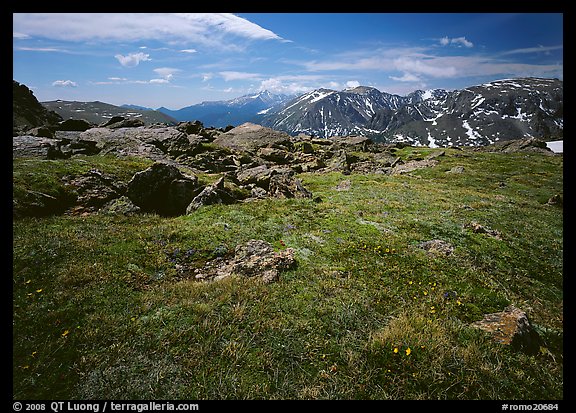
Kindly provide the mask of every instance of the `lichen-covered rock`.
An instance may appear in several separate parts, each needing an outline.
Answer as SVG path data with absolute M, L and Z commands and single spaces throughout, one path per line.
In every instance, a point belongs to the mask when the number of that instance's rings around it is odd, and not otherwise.
M 521 350 L 531 354 L 538 352 L 541 344 L 541 338 L 531 325 L 526 313 L 512 305 L 510 305 L 501 312 L 486 314 L 482 320 L 472 323 L 471 326 L 485 331 L 491 334 L 494 340 L 499 343 L 506 345 L 510 345 L 514 350 Z
M 263 282 L 267 283 L 275 281 L 279 278 L 280 273 L 293 267 L 296 263 L 293 249 L 289 248 L 283 251 L 275 252 L 271 244 L 262 240 L 249 240 L 247 243 L 238 245 L 235 249 L 234 256 L 228 259 L 221 257 L 209 262 L 202 268 L 195 271 L 195 278 L 199 280 L 220 280 L 233 275 L 249 277 L 259 277 Z

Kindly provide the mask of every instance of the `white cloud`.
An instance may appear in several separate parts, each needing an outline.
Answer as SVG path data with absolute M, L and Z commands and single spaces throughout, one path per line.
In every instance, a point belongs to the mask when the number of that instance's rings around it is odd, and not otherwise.
M 263 77 L 260 74 L 256 73 L 245 72 L 235 71 L 222 71 L 218 73 L 225 81 L 244 80 L 259 80 Z
M 354 88 L 360 86 L 360 83 L 356 80 L 350 80 L 346 82 L 346 87 L 349 88 Z
M 451 44 L 463 46 L 470 48 L 474 46 L 473 43 L 466 39 L 464 36 L 455 38 L 450 38 L 447 36 L 440 38 L 439 41 L 440 45 L 445 46 L 447 46 Z
M 194 49 L 181 49 L 180 52 L 190 54 L 196 53 L 198 51 Z
M 277 78 L 269 78 L 264 80 L 260 84 L 260 90 L 267 90 L 273 93 L 286 94 L 294 94 L 307 92 L 315 88 L 303 83 L 294 81 L 286 81 L 285 79 Z
M 154 84 L 165 84 L 169 83 L 169 80 L 164 78 L 155 78 L 150 80 L 149 83 Z
M 30 36 L 26 34 L 23 33 L 13 32 L 13 38 L 18 39 L 26 39 L 30 38 Z
M 52 86 L 61 87 L 76 87 L 78 86 L 76 82 L 69 80 L 57 80 L 52 83 Z
M 130 53 L 125 56 L 117 53 L 114 57 L 119 61 L 122 66 L 127 67 L 134 67 L 138 65 L 141 61 L 147 61 L 152 60 L 149 58 L 149 54 L 140 52 L 136 53 Z
M 559 45 L 555 46 L 540 46 L 525 48 L 514 49 L 500 53 L 500 56 L 516 54 L 520 54 L 543 53 L 548 53 L 554 50 L 558 50 L 563 49 L 563 45 Z
M 389 78 L 396 81 L 405 82 L 418 82 L 422 80 L 421 78 L 411 73 L 409 73 L 405 72 L 401 77 L 391 76 L 389 76 Z
M 23 47 L 17 47 L 14 49 L 19 50 L 26 51 L 47 52 L 54 52 L 69 53 L 69 51 L 64 49 L 57 48 L 51 47 L 27 47 L 21 46 Z
M 464 46 L 468 48 L 470 48 L 474 46 L 473 43 L 468 40 L 464 37 L 457 37 L 459 38 L 455 38 L 451 39 L 451 43 L 454 44 L 459 44 Z
M 229 13 L 13 13 L 13 32 L 20 38 L 37 36 L 54 40 L 81 42 L 87 41 L 110 42 L 124 42 L 150 40 L 199 45 L 211 47 L 216 46 L 229 50 L 240 47 L 237 43 L 238 40 L 269 40 L 286 41 L 273 32 L 245 19 Z M 186 48 L 189 52 L 194 49 Z M 230 36 L 235 37 L 232 42 Z
M 341 89 L 342 85 L 334 81 L 327 81 L 323 75 L 317 75 L 306 74 L 302 75 L 283 75 L 267 78 L 261 81 L 260 84 L 259 90 L 267 90 L 274 93 L 293 94 L 305 93 L 320 87 L 335 89 Z
M 157 74 L 163 79 L 169 81 L 173 78 L 174 74 L 180 72 L 181 70 L 176 68 L 164 67 L 160 67 L 152 70 Z
M 393 61 L 395 68 L 407 73 L 427 75 L 435 78 L 452 77 L 457 74 L 455 67 L 448 65 L 436 65 L 430 64 L 430 59 L 420 59 L 408 57 L 401 57 Z
M 183 18 L 194 24 L 203 26 L 210 30 L 217 29 L 217 31 L 221 31 L 239 36 L 256 40 L 283 40 L 281 37 L 271 31 L 249 21 L 229 13 L 181 13 L 174 16 Z

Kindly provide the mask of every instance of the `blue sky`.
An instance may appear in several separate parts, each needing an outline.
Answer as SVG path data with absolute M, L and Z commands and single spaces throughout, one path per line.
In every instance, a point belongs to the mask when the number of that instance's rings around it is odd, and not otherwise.
M 14 13 L 13 18 L 13 78 L 31 88 L 40 101 L 56 100 L 101 101 L 118 105 L 127 103 L 156 108 L 161 106 L 177 109 L 204 101 L 225 100 L 267 89 L 276 93 L 301 93 L 322 87 L 338 90 L 359 85 L 372 86 L 382 91 L 404 95 L 417 89 L 443 88 L 450 90 L 479 84 L 498 79 L 527 76 L 563 78 L 563 15 L 559 13 L 468 13 L 238 13 L 173 13 L 120 13 L 38 14 Z

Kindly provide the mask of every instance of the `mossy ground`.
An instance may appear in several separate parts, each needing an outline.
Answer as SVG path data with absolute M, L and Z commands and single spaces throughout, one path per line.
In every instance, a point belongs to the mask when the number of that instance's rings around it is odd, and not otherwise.
M 562 157 L 530 153 L 499 153 L 447 150 L 437 166 L 398 176 L 327 173 L 300 174 L 299 179 L 321 200 L 269 199 L 240 204 L 203 207 L 192 215 L 169 218 L 154 215 L 116 216 L 100 214 L 17 219 L 13 223 L 13 398 L 20 399 L 563 399 L 563 209 L 545 203 L 550 197 L 563 191 Z M 263 239 L 279 249 L 294 248 L 299 266 L 282 274 L 279 281 L 267 285 L 254 279 L 230 278 L 207 284 L 177 270 L 178 265 L 198 266 L 250 239 Z M 149 163 L 87 156 L 64 161 L 14 161 L 14 196 L 24 189 L 58 190 L 59 176 L 95 167 L 126 180 Z M 545 343 L 538 355 L 526 355 L 495 343 L 484 333 L 468 326 L 484 314 L 499 311 L 511 303 L 526 311 Z M 452 255 L 430 255 L 417 245 L 436 238 L 453 244 Z M 471 220 L 501 233 L 501 240 L 463 228 Z M 405 159 L 429 154 L 431 149 L 406 147 L 396 153 Z M 349 190 L 336 189 L 343 180 L 350 180 Z M 445 173 L 455 166 L 464 166 L 463 173 Z

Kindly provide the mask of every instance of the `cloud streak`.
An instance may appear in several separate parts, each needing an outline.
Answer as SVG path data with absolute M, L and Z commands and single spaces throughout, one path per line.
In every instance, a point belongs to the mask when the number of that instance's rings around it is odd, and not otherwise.
M 562 48 L 562 46 L 517 49 L 490 55 L 479 53 L 469 53 L 470 47 L 461 48 L 462 53 L 445 55 L 437 47 L 421 48 L 408 47 L 404 48 L 376 49 L 368 49 L 328 56 L 322 60 L 314 60 L 291 62 L 310 72 L 333 73 L 359 73 L 363 71 L 387 73 L 389 79 L 401 82 L 420 82 L 433 79 L 450 79 L 480 76 L 561 76 L 563 66 L 562 62 L 553 64 L 518 62 L 513 59 L 513 55 L 543 52 L 548 52 Z M 462 43 L 464 38 L 445 39 L 449 42 Z
M 230 41 L 230 37 L 251 41 L 261 41 L 266 40 L 287 41 L 273 32 L 236 15 L 228 13 L 13 13 L 13 36 L 20 39 L 35 37 L 64 41 L 81 42 L 93 41 L 104 42 L 123 42 L 153 40 L 210 46 L 217 45 L 231 49 L 239 46 Z M 194 53 L 192 48 L 181 49 L 185 53 Z

